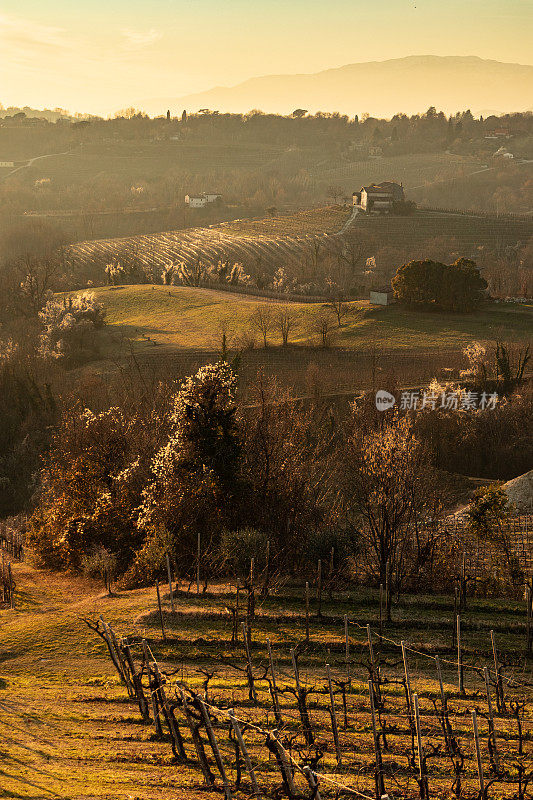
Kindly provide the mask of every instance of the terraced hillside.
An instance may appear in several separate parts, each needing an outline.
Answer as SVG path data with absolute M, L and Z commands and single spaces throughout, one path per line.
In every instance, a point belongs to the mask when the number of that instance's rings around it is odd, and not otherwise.
M 108 262 L 134 258 L 141 264 L 152 268 L 163 267 L 171 262 L 184 262 L 191 265 L 199 260 L 215 262 L 221 259 L 242 263 L 246 266 L 270 264 L 278 265 L 297 254 L 306 244 L 339 231 L 349 217 L 349 212 L 337 205 L 273 219 L 252 222 L 239 220 L 214 226 L 111 239 L 102 239 L 77 243 L 69 248 L 68 256 L 75 267 L 89 264 L 105 266 Z

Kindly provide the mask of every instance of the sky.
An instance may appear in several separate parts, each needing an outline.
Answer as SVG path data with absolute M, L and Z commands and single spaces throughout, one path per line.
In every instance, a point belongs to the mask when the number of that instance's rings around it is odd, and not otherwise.
M 351 63 L 419 55 L 466 55 L 524 64 L 533 64 L 533 0 L 327 0 L 118 0 L 0 0 L 0 104 L 55 108 L 106 115 L 129 106 L 142 107 L 143 100 L 160 97 L 180 96 L 222 85 L 233 85 L 256 75 L 314 72 Z

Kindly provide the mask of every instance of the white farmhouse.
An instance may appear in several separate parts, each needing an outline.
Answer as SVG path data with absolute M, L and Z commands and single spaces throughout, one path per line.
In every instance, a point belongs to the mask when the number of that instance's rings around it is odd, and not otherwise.
M 362 187 L 361 192 L 353 192 L 353 204 L 357 206 L 362 210 L 369 213 L 390 213 L 396 203 L 404 200 L 404 192 L 403 185 L 389 181 L 385 181 L 379 184 L 372 184 L 368 186 Z
M 203 195 L 191 195 L 187 194 L 185 197 L 185 203 L 191 208 L 201 208 L 206 206 L 208 201 L 206 196 L 202 194 Z
M 222 198 L 222 194 L 215 192 L 207 192 L 196 195 L 189 194 L 185 196 L 185 202 L 189 207 L 194 208 L 200 208 L 204 207 L 209 203 L 213 203 Z

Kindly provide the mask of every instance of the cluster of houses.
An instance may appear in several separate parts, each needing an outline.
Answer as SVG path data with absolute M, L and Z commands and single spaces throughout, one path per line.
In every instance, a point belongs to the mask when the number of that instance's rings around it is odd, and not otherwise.
M 387 214 L 391 212 L 395 203 L 401 202 L 405 200 L 405 196 L 403 185 L 395 182 L 385 181 L 378 184 L 373 183 L 368 186 L 363 186 L 359 192 L 354 192 L 352 196 L 353 205 L 363 211 L 368 213 L 381 214 Z
M 184 199 L 186 204 L 191 208 L 204 208 L 208 203 L 213 203 L 222 199 L 222 194 L 214 192 L 205 192 L 207 193 L 195 194 L 187 194 Z

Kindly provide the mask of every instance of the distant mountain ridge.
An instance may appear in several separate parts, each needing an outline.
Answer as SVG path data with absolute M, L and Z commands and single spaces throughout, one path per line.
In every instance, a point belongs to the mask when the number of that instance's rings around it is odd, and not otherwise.
M 338 112 L 352 116 L 366 112 L 374 116 L 390 117 L 396 113 L 419 114 L 431 106 L 449 113 L 470 108 L 474 114 L 484 109 L 493 109 L 499 113 L 530 110 L 533 105 L 533 66 L 487 60 L 474 56 L 410 56 L 404 58 L 351 64 L 311 74 L 271 75 L 252 78 L 232 87 L 219 86 L 206 91 L 177 98 L 161 98 L 143 101 L 142 106 L 150 113 L 158 114 L 170 107 L 174 115 L 184 108 L 190 111 L 208 108 L 222 112 L 246 112 L 254 108 L 271 113 L 290 113 L 297 108 L 304 108 L 313 113 L 317 111 Z

